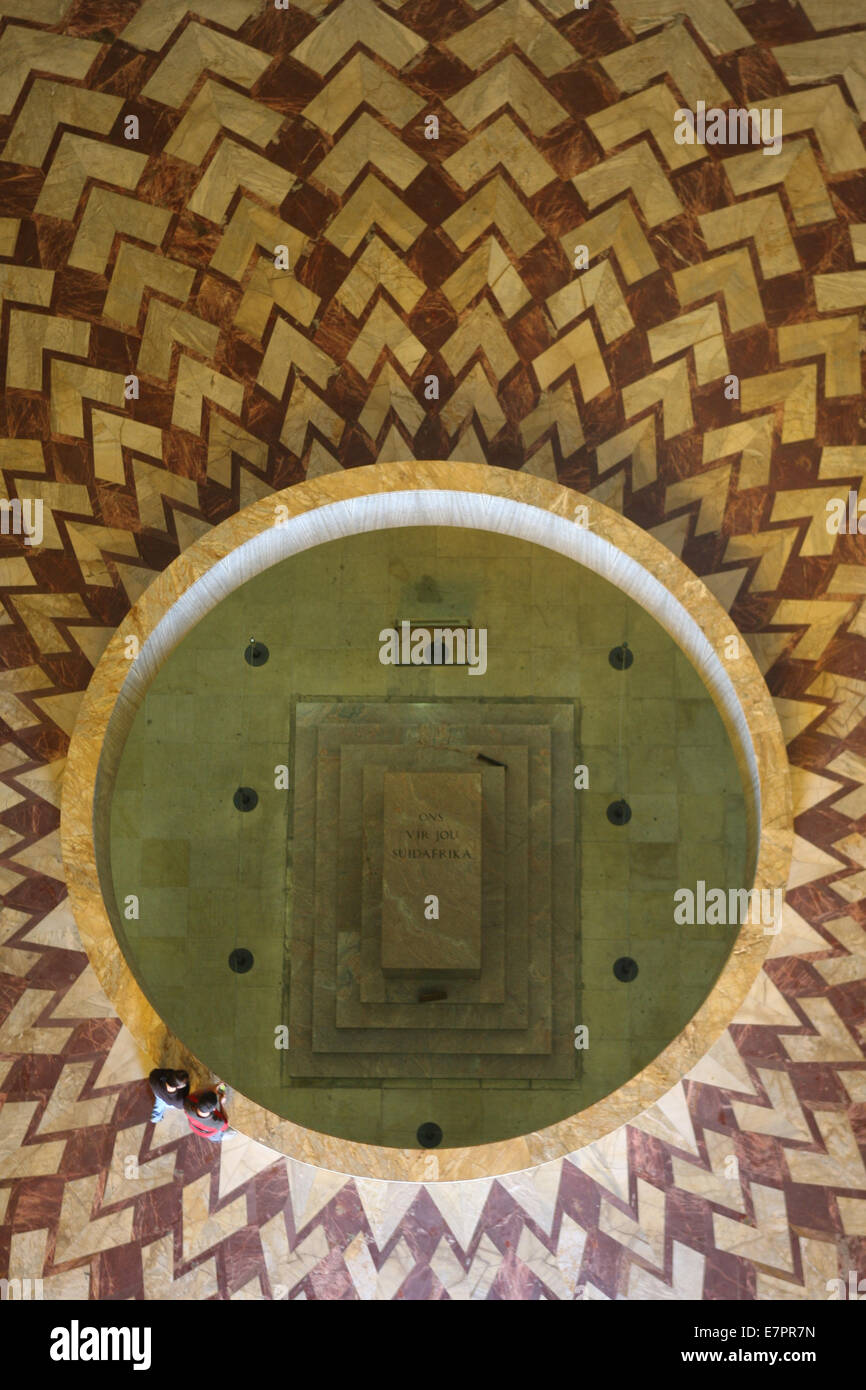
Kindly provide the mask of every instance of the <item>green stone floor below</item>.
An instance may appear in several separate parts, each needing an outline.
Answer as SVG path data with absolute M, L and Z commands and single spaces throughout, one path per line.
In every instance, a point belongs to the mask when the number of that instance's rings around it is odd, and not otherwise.
M 676 925 L 673 893 L 682 886 L 748 887 L 745 804 L 737 765 L 721 719 L 698 675 L 663 628 L 613 586 L 562 556 L 511 538 L 470 530 L 426 527 L 379 531 L 320 546 L 282 562 L 232 593 L 185 637 L 159 671 L 136 718 L 123 754 L 111 808 L 111 869 L 117 903 L 136 895 L 139 916 L 119 921 L 118 934 L 143 989 L 168 1025 L 200 1059 L 237 1090 L 295 1122 L 336 1136 L 400 1147 L 417 1146 L 416 1128 L 427 1120 L 441 1125 L 445 1147 L 498 1140 L 553 1124 L 613 1091 L 653 1059 L 680 1032 L 709 993 L 731 949 L 737 927 Z M 536 699 L 575 701 L 580 735 L 574 763 L 588 767 L 589 787 L 575 791 L 579 885 L 574 985 L 578 1019 L 590 1031 L 579 1080 L 282 1079 L 278 1029 L 287 1026 L 285 973 L 292 918 L 291 792 L 280 769 L 292 767 L 291 714 L 296 700 Z M 488 631 L 488 671 L 475 678 L 459 667 L 392 667 L 379 662 L 379 632 L 401 620 L 442 622 L 461 617 Z M 260 803 L 250 814 L 237 811 L 231 798 L 239 785 L 256 788 Z M 227 957 L 238 947 L 253 951 L 255 966 L 245 975 L 230 971 Z M 622 984 L 613 976 L 613 962 L 624 955 L 638 962 L 638 978 Z M 614 670 L 608 652 L 625 640 L 635 655 L 629 671 Z M 251 668 L 242 655 L 251 638 L 266 643 L 267 664 Z M 627 826 L 611 825 L 606 808 L 624 797 L 633 811 Z

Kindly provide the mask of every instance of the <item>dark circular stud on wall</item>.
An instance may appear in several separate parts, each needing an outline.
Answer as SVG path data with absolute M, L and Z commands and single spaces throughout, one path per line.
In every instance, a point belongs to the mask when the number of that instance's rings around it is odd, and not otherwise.
M 230 954 L 228 963 L 231 969 L 236 973 L 247 973 L 252 967 L 254 963 L 253 953 L 245 948 L 236 948 Z
M 257 667 L 264 665 L 267 661 L 269 657 L 269 650 L 265 644 L 251 639 L 244 651 L 244 658 L 250 666 Z
M 638 971 L 637 963 L 631 958 L 627 957 L 621 957 L 614 962 L 613 972 L 618 981 L 625 982 L 631 982 L 637 977 Z
M 625 800 L 618 800 L 611 803 L 607 809 L 606 815 L 611 824 L 619 826 L 627 824 L 630 820 L 632 815 L 631 808 Z
M 609 662 L 614 669 L 623 670 L 630 668 L 634 661 L 634 654 L 625 642 L 618 646 L 613 648 L 609 654 Z
M 234 806 L 240 811 L 245 812 L 253 810 L 258 803 L 258 797 L 257 793 L 254 789 L 247 787 L 239 787 L 234 794 L 233 799 Z
M 441 1143 L 443 1136 L 442 1129 L 434 1122 L 425 1122 L 418 1128 L 416 1137 L 420 1146 L 424 1148 L 432 1148 L 436 1147 Z

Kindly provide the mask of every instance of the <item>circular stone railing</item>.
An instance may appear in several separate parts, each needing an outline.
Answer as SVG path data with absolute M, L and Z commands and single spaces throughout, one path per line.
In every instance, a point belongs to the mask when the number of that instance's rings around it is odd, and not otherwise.
M 735 625 L 701 580 L 651 535 L 593 499 L 529 474 L 482 465 L 414 460 L 332 473 L 273 494 L 229 518 L 181 554 L 145 591 L 111 638 L 86 692 L 72 738 L 63 783 L 61 840 L 72 907 L 87 955 L 117 1013 L 153 1062 L 184 1067 L 202 1076 L 208 1070 L 165 1025 L 140 987 L 120 946 L 111 921 L 119 922 L 110 869 L 110 810 L 114 782 L 127 735 L 151 681 L 171 651 L 203 616 L 247 580 L 289 556 L 326 542 L 366 531 L 415 525 L 464 527 L 507 534 L 568 556 L 608 580 L 641 605 L 670 634 L 698 671 L 725 723 L 738 762 L 746 799 L 750 886 L 759 891 L 785 890 L 793 841 L 790 783 L 784 740 L 767 686 Z M 745 922 L 710 994 L 682 1031 L 650 1064 L 607 1097 L 547 1128 L 499 1142 L 444 1150 L 397 1149 L 343 1140 L 298 1125 L 235 1093 L 231 1120 L 241 1132 L 288 1156 L 337 1171 L 381 1179 L 425 1181 L 466 1179 L 517 1171 L 574 1151 L 638 1116 L 688 1073 L 726 1029 L 761 969 L 773 937 L 758 923 Z

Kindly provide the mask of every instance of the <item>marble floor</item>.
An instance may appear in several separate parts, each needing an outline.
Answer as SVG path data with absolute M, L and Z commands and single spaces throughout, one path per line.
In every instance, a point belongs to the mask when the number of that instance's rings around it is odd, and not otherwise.
M 832 1278 L 866 1277 L 866 624 L 863 533 L 827 527 L 827 501 L 863 494 L 861 318 L 866 300 L 865 18 L 860 0 L 698 0 L 684 8 L 675 0 L 505 0 L 497 5 L 304 0 L 283 12 L 260 0 L 49 0 L 0 5 L 0 349 L 4 365 L 0 469 L 5 498 L 41 503 L 40 535 L 1 534 L 0 746 L 0 1276 L 43 1279 L 45 1298 L 592 1299 L 826 1299 Z M 524 469 L 596 496 L 660 538 L 707 584 L 738 625 L 766 676 L 787 740 L 798 837 L 782 931 L 747 1002 L 707 1056 L 652 1110 L 587 1149 L 524 1173 L 463 1183 L 385 1184 L 312 1169 L 240 1139 L 217 1153 L 167 1120 L 151 1129 L 144 1058 L 100 991 L 69 913 L 57 831 L 65 752 L 92 669 L 131 603 L 185 547 L 252 500 L 326 470 L 425 456 Z M 697 103 L 781 111 L 781 153 L 676 143 L 674 112 Z M 590 269 L 575 275 L 575 246 L 586 245 Z M 289 271 L 275 273 L 274 247 L 287 247 Z

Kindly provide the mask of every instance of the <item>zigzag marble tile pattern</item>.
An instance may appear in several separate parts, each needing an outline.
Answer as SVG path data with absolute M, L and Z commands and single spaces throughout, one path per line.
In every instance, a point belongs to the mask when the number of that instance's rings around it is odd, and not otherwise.
M 0 450 L 3 495 L 43 501 L 42 545 L 2 535 L 0 1062 L 0 1271 L 43 1280 L 46 1298 L 155 1299 L 824 1299 L 828 1279 L 866 1273 L 866 540 L 826 529 L 826 501 L 863 489 L 861 330 L 866 298 L 866 14 L 858 1 L 594 0 L 581 12 L 569 1 L 303 0 L 285 10 L 254 0 L 0 0 L 0 340 L 5 388 Z M 85 958 L 65 896 L 57 826 L 64 753 L 93 665 L 132 601 L 183 548 L 250 501 L 326 470 L 417 457 L 523 468 L 598 497 L 662 539 L 709 587 L 735 619 L 764 671 L 787 736 L 799 836 L 782 931 L 746 1007 L 687 1079 L 640 1119 L 566 1159 L 505 1178 L 428 1185 L 380 1183 L 308 1168 L 243 1139 L 216 1153 L 173 1115 L 151 1129 L 145 1059 L 105 999 Z M 697 103 L 782 110 L 781 153 L 675 143 L 673 112 Z M 588 246 L 591 270 L 575 275 L 575 244 Z M 740 377 L 740 401 L 725 399 L 727 374 Z M 274 270 L 275 245 L 288 248 L 289 272 Z M 427 376 L 439 377 L 440 400 L 424 400 Z M 124 401 L 128 375 L 139 376 L 140 397 Z

